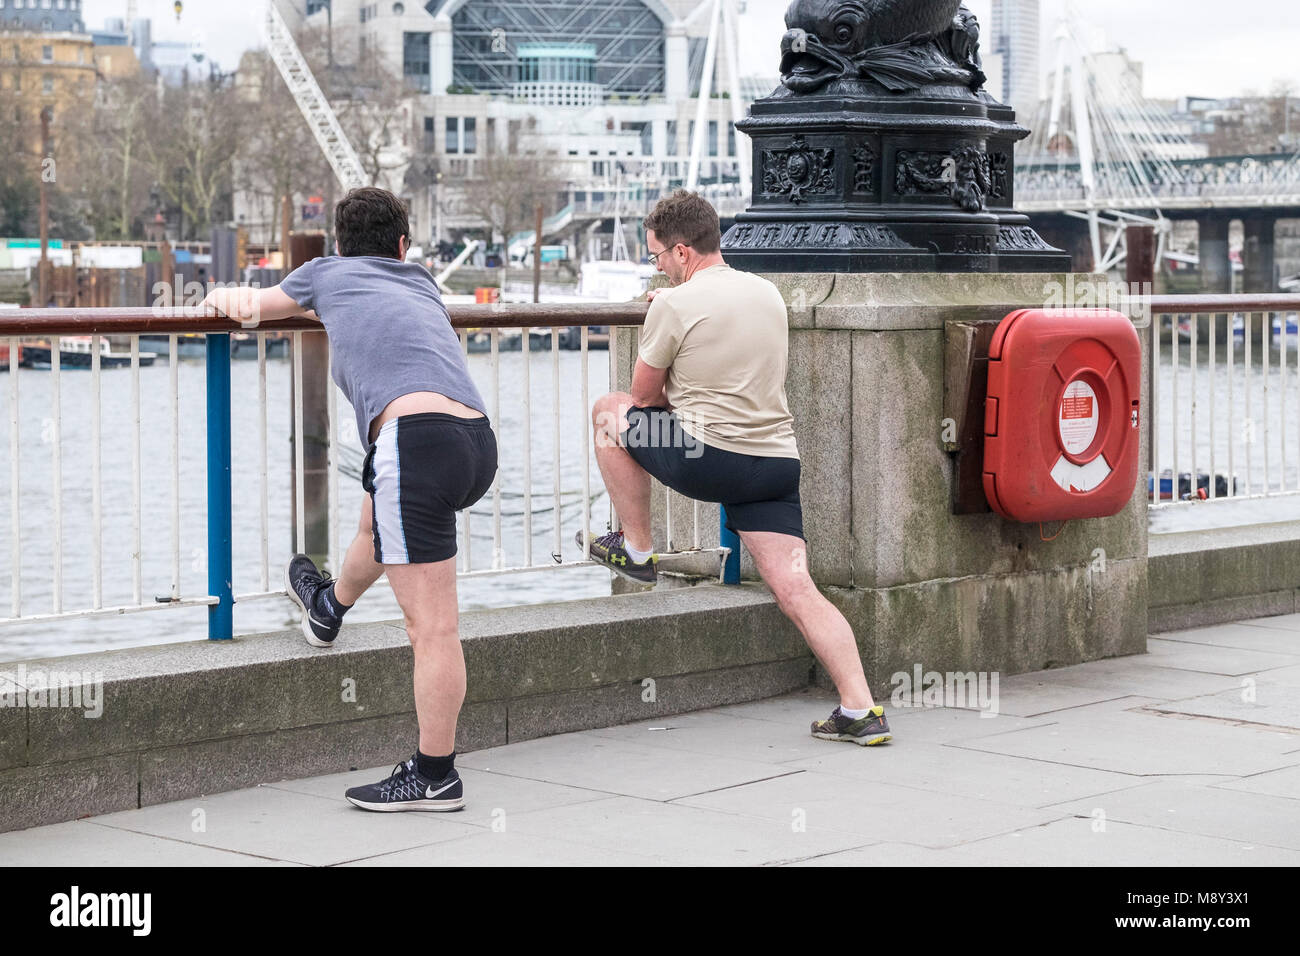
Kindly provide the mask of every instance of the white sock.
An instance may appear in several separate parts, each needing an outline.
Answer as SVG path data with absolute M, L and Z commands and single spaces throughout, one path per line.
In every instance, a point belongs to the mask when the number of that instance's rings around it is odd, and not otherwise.
M 654 553 L 653 550 L 639 551 L 631 547 L 625 539 L 623 546 L 628 555 L 634 563 L 640 564 L 645 562 Z
M 841 705 L 839 709 L 842 716 L 846 717 L 852 720 L 859 720 L 866 716 L 869 712 L 871 708 L 856 710 L 847 708 Z

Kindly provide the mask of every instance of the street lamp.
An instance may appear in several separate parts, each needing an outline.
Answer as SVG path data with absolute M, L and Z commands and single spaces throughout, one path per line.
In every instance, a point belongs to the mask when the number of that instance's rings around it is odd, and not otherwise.
M 428 185 L 430 200 L 430 222 L 433 228 L 430 246 L 436 248 L 442 239 L 442 211 L 440 190 L 443 177 L 438 158 L 427 159 L 424 166 L 424 174 Z

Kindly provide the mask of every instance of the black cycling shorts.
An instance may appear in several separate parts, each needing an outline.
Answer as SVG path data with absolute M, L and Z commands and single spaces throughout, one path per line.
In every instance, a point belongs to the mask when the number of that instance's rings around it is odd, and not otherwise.
M 375 560 L 381 564 L 434 563 L 456 555 L 456 513 L 476 503 L 491 488 L 498 466 L 496 438 L 487 417 L 468 419 L 443 413 L 421 413 L 397 417 L 384 424 L 370 448 L 362 470 L 362 487 L 371 494 L 374 514 L 373 529 Z
M 723 504 L 726 514 L 726 526 L 733 531 L 775 532 L 804 539 L 799 487 L 801 468 L 799 459 L 745 455 L 708 446 L 685 431 L 678 417 L 667 409 L 632 407 L 627 411 L 628 428 L 620 436 L 620 443 L 643 469 L 666 486 L 691 499 Z

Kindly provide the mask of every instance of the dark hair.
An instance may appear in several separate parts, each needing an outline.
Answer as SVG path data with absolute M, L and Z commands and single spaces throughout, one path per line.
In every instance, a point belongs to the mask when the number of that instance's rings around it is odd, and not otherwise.
M 400 199 L 389 191 L 373 187 L 352 189 L 337 205 L 335 212 L 335 228 L 338 251 L 341 256 L 376 256 L 390 258 L 400 258 L 400 238 L 409 238 L 410 228 L 406 208 Z
M 721 235 L 719 217 L 710 203 L 698 194 L 684 190 L 678 190 L 659 201 L 644 221 L 644 227 L 654 232 L 658 240 L 668 249 L 679 243 L 684 244 L 703 254 L 711 254 L 720 251 Z

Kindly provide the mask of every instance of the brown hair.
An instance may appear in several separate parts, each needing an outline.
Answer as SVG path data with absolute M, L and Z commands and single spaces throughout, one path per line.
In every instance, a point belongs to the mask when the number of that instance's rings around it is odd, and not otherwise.
M 395 258 L 400 256 L 400 238 L 409 238 L 410 229 L 406 208 L 400 199 L 389 191 L 373 187 L 352 189 L 337 205 L 335 211 L 335 228 L 338 250 L 341 256 L 369 256 Z
M 666 249 L 682 243 L 705 255 L 720 251 L 721 235 L 719 217 L 709 202 L 698 194 L 684 190 L 678 190 L 659 201 L 644 221 L 644 227 L 653 232 Z

